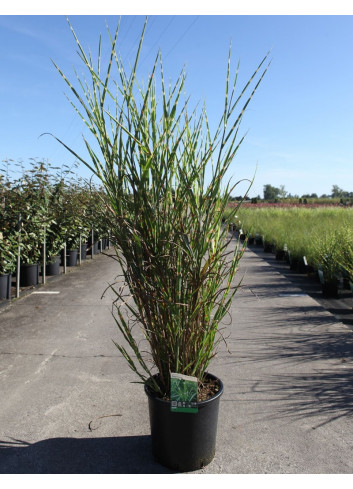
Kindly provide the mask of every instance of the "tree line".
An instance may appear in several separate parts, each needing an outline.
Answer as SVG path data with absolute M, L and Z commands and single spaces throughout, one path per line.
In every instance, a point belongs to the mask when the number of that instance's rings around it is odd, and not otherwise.
M 348 202 L 353 203 L 353 193 L 342 189 L 337 185 L 332 185 L 331 194 L 323 194 L 319 196 L 317 193 L 305 194 L 301 195 L 301 196 L 297 194 L 293 195 L 287 192 L 284 185 L 280 185 L 278 188 L 270 184 L 265 184 L 263 187 L 263 199 L 260 195 L 251 198 L 247 196 L 245 196 L 245 200 L 260 201 L 262 200 L 270 202 L 276 202 L 280 200 L 287 199 L 298 199 L 298 201 L 304 201 L 308 199 L 340 199 L 344 203 Z M 243 200 L 244 196 L 236 196 L 231 199 L 235 201 Z

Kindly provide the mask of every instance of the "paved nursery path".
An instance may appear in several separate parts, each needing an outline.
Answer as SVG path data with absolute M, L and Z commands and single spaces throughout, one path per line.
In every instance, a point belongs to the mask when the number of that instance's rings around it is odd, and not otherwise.
M 102 293 L 118 272 L 115 263 L 111 258 L 101 255 L 82 267 L 36 290 L 56 293 L 27 295 L 0 313 L 0 473 L 170 473 L 167 469 L 155 463 L 151 455 L 147 401 L 141 385 L 132 382 L 137 380 L 111 341 L 117 337 L 117 330 L 110 313 L 111 297 L 109 293 L 101 300 Z M 242 261 L 241 272 L 246 272 L 242 288 L 235 298 L 227 326 L 229 354 L 223 344 L 210 370 L 222 378 L 225 388 L 220 410 L 216 458 L 201 473 L 353 473 L 353 392 L 352 381 L 353 333 L 309 296 L 299 296 L 302 291 L 254 252 L 247 250 Z

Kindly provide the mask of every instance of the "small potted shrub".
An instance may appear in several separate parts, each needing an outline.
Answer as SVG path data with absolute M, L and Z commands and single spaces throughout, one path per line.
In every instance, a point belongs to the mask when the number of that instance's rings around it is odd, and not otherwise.
M 317 266 L 324 297 L 337 297 L 338 293 L 340 280 L 341 244 L 341 234 L 335 230 L 328 230 L 325 234 L 316 236 L 315 243 L 312 245 L 316 253 L 315 258 L 317 261 Z
M 40 262 L 42 261 L 42 253 L 46 230 L 49 222 L 48 213 L 48 203 L 50 182 L 46 164 L 32 159 L 30 162 L 31 168 L 23 172 L 22 176 L 10 184 L 10 190 L 7 195 L 6 204 L 6 211 L 14 229 L 19 230 L 19 234 L 17 240 L 20 250 L 20 286 L 27 286 L 35 285 L 38 283 Z
M 153 452 L 157 461 L 175 470 L 189 471 L 198 469 L 212 460 L 215 450 L 219 400 L 223 390 L 222 380 L 209 373 L 210 362 L 216 353 L 218 343 L 224 339 L 219 326 L 229 308 L 238 286 L 234 280 L 244 248 L 237 244 L 232 248 L 228 227 L 234 220 L 238 208 L 234 207 L 224 220 L 225 210 L 235 186 L 224 178 L 240 143 L 236 136 L 242 115 L 267 69 L 261 70 L 266 58 L 261 62 L 244 90 L 258 77 L 256 86 L 242 104 L 235 94 L 236 76 L 232 86 L 229 81 L 230 67 L 228 62 L 226 92 L 223 113 L 214 135 L 210 133 L 205 109 L 198 115 L 181 101 L 185 80 L 183 71 L 174 86 L 165 87 L 161 56 L 157 55 L 146 87 L 136 81 L 136 70 L 146 23 L 131 72 L 126 71 L 115 51 L 118 29 L 112 38 L 112 49 L 107 70 L 103 75 L 100 58 L 97 71 L 81 46 L 72 28 L 81 57 L 86 66 L 92 87 L 79 92 L 59 69 L 60 73 L 85 110 L 85 122 L 97 140 L 102 153 L 99 157 L 85 139 L 91 160 L 85 160 L 56 138 L 101 180 L 108 199 L 108 208 L 105 218 L 123 275 L 121 287 L 111 286 L 116 296 L 113 315 L 122 337 L 114 343 L 145 387 L 149 405 Z M 173 374 L 196 379 L 197 389 L 196 413 L 173 412 L 171 381 Z M 110 90 L 113 66 L 118 69 L 116 83 L 119 93 L 117 97 Z M 132 326 L 137 323 L 140 327 L 139 332 Z M 239 115 L 234 112 L 239 105 Z
M 21 263 L 20 270 L 20 286 L 24 287 L 29 286 L 37 285 L 39 281 L 39 265 L 41 261 L 42 253 L 42 242 L 41 238 L 38 234 L 27 229 L 22 223 L 20 242 Z
M 11 277 L 16 268 L 16 251 L 17 243 L 15 237 L 11 235 L 9 236 L 4 236 L 4 232 L 0 231 L 0 299 L 10 299 L 11 295 Z
M 79 215 L 75 213 L 75 209 L 72 204 L 68 199 L 68 205 L 65 209 L 65 215 L 62 224 L 62 229 L 64 233 L 64 238 L 66 245 L 66 266 L 76 266 L 77 262 L 79 249 L 80 239 L 81 224 Z M 64 252 L 62 249 L 62 264 L 64 264 Z
M 21 216 L 23 216 L 23 220 L 21 221 L 20 242 L 20 286 L 24 287 L 29 286 L 37 285 L 39 281 L 39 267 L 42 260 L 42 248 L 45 231 L 43 225 L 43 219 L 40 213 L 31 214 L 32 206 L 29 206 Z
M 11 295 L 11 275 L 16 269 L 18 245 L 18 241 L 16 227 L 11 219 L 8 203 L 11 184 L 0 173 L 0 299 L 10 299 Z
M 46 275 L 55 275 L 59 274 L 61 257 L 60 254 L 63 247 L 63 236 L 59 233 L 57 229 L 56 222 L 53 222 L 51 226 L 46 229 Z
M 59 274 L 60 268 L 60 262 L 61 258 L 60 253 L 64 246 L 65 236 L 61 225 L 63 209 L 62 203 L 63 197 L 63 181 L 55 182 L 48 188 L 47 216 L 45 230 L 46 254 L 46 275 L 55 275 Z

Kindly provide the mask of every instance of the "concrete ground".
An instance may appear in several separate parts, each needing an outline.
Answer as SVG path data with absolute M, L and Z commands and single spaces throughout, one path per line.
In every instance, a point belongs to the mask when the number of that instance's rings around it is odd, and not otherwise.
M 111 257 L 100 255 L 70 273 L 51 282 L 33 292 L 55 292 L 51 294 L 30 293 L 0 312 L 0 473 L 171 473 L 152 458 L 147 402 L 142 386 L 111 341 L 118 338 L 117 328 L 111 315 L 112 292 L 108 291 L 102 300 L 102 293 L 118 274 L 118 267 Z M 225 390 L 221 400 L 216 454 L 214 460 L 198 473 L 215 474 L 221 473 L 236 474 L 353 473 L 353 394 L 352 375 L 353 341 L 352 331 L 277 269 L 251 250 L 246 250 L 238 277 L 245 274 L 242 287 L 237 293 L 228 317 L 224 320 L 227 348 L 223 342 L 209 370 L 223 379 Z

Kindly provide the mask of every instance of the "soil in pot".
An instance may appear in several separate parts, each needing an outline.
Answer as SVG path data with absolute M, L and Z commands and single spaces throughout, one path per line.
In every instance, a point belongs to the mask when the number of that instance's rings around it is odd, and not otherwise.
M 207 373 L 206 378 L 218 384 L 218 390 L 211 398 L 198 402 L 198 413 L 171 412 L 169 400 L 159 398 L 151 392 L 149 387 L 145 384 L 145 391 L 148 397 L 153 454 L 157 462 L 173 470 L 181 472 L 188 472 L 200 469 L 210 463 L 215 455 L 219 402 L 221 396 L 223 392 L 223 383 L 215 376 Z
M 2 274 L 4 275 L 0 275 L 0 300 L 3 299 L 10 299 L 11 297 L 11 274 Z

